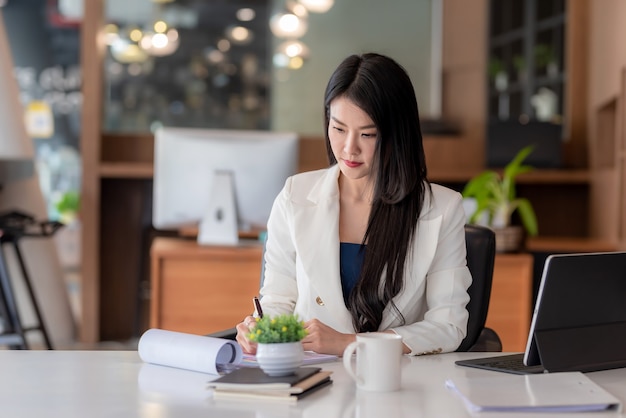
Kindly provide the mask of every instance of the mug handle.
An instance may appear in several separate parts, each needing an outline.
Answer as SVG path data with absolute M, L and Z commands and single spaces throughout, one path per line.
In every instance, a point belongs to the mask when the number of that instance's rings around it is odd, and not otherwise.
M 348 345 L 344 351 L 343 356 L 343 361 L 344 367 L 350 377 L 358 383 L 362 380 L 358 378 L 352 366 L 352 356 L 356 350 L 360 342 L 354 341 Z

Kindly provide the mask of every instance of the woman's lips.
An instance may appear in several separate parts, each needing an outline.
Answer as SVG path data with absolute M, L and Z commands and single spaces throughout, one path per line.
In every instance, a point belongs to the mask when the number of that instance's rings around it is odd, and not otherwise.
M 359 166 L 363 164 L 364 163 L 351 161 L 347 160 L 344 160 L 344 164 L 351 168 L 354 168 Z

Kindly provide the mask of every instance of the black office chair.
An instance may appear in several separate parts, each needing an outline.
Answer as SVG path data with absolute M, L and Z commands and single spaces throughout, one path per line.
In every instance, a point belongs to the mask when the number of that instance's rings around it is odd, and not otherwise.
M 466 336 L 456 351 L 502 351 L 502 344 L 496 332 L 485 326 L 490 298 L 495 258 L 495 233 L 491 229 L 481 226 L 466 224 L 465 229 L 467 256 L 467 262 L 473 281 L 468 290 L 470 300 L 466 307 L 469 313 L 469 317 Z
M 466 336 L 456 351 L 502 351 L 502 344 L 497 334 L 492 329 L 485 327 L 490 297 L 495 257 L 495 234 L 491 229 L 480 226 L 466 224 L 465 229 L 468 267 L 473 279 L 472 284 L 468 290 L 470 301 L 467 306 L 469 317 Z M 235 327 L 209 334 L 209 336 L 234 340 L 236 336 Z M 264 263 L 261 269 L 261 285 L 263 281 Z

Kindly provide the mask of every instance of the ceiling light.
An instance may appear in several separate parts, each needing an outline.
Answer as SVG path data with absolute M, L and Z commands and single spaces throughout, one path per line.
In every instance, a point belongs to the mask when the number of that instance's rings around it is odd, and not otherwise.
M 119 38 L 119 28 L 114 24 L 107 24 L 104 28 L 104 34 L 105 44 L 110 45 L 114 42 Z
M 167 30 L 167 24 L 162 20 L 158 20 L 160 21 L 156 21 L 153 26 L 155 32 L 160 33 L 165 33 Z
M 231 42 L 226 39 L 220 39 L 217 43 L 217 48 L 222 52 L 227 52 L 231 47 Z
M 298 0 L 309 12 L 318 13 L 324 13 L 328 11 L 334 4 L 334 0 Z
M 165 48 L 168 45 L 169 41 L 167 36 L 163 33 L 157 33 L 152 36 L 151 41 L 153 47 L 159 49 Z
M 244 22 L 251 21 L 255 18 L 256 14 L 254 10 L 250 8 L 241 8 L 243 9 L 239 9 L 236 13 L 237 19 Z
M 226 35 L 228 39 L 232 42 L 236 44 L 242 45 L 250 43 L 253 37 L 253 33 L 248 29 L 242 26 L 230 26 L 226 28 Z
M 155 56 L 165 56 L 170 55 L 178 49 L 179 45 L 179 37 L 176 29 L 170 29 L 165 33 L 146 33 L 143 37 L 140 43 L 141 48 L 150 55 Z
M 112 55 L 115 60 L 121 63 L 125 63 L 126 64 L 145 61 L 148 57 L 145 51 L 136 44 L 126 39 L 120 38 L 111 44 L 110 49 Z
M 294 40 L 284 42 L 277 47 L 276 52 L 273 57 L 274 66 L 281 68 L 300 69 L 304 62 L 309 56 L 309 47 L 300 41 Z
M 291 13 L 280 13 L 272 17 L 270 21 L 270 28 L 275 36 L 283 38 L 297 38 L 303 36 L 308 28 L 306 22 L 297 16 Z
M 142 39 L 143 35 L 142 31 L 138 29 L 132 29 L 129 33 L 129 38 L 134 42 L 138 42 Z
M 305 7 L 301 4 L 292 2 L 287 2 L 284 10 L 273 15 L 270 20 L 270 28 L 274 35 L 281 38 L 298 38 L 304 35 L 308 28 L 308 24 L 307 20 L 308 14 Z

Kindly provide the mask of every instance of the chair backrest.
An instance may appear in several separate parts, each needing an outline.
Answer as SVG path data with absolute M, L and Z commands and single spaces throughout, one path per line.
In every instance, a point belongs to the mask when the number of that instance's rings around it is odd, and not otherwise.
M 490 298 L 495 258 L 495 234 L 491 229 L 482 226 L 465 224 L 465 232 L 467 255 L 467 264 L 473 280 L 468 290 L 470 300 L 467 306 L 469 317 L 466 336 L 456 351 L 468 351 L 477 341 L 485 326 Z

